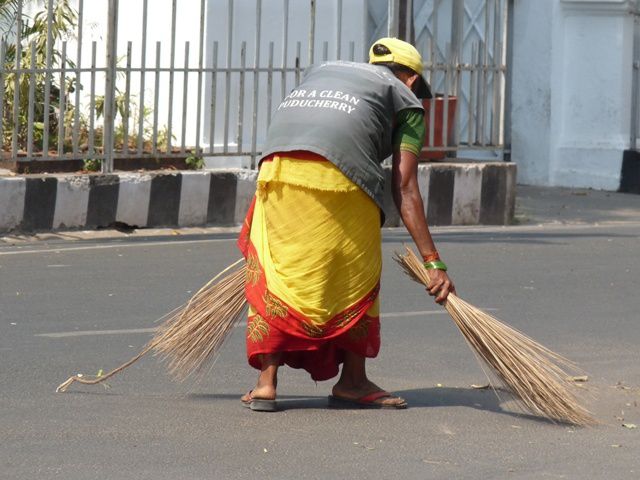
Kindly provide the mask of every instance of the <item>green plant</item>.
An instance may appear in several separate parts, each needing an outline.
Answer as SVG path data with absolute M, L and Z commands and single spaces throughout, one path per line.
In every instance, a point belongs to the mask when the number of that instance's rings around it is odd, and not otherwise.
M 99 159 L 85 159 L 83 162 L 83 167 L 84 171 L 97 172 L 101 170 L 102 161 Z
M 7 44 L 5 59 L 4 91 L 2 117 L 2 137 L 0 141 L 0 149 L 11 150 L 14 131 L 18 141 L 18 149 L 24 151 L 28 149 L 28 132 L 31 125 L 33 129 L 32 146 L 35 151 L 44 149 L 45 127 L 48 131 L 48 149 L 54 151 L 63 146 L 65 152 L 75 151 L 74 140 L 78 151 L 83 152 L 89 151 L 89 138 L 93 136 L 93 147 L 96 152 L 102 149 L 104 127 L 96 125 L 90 133 L 89 116 L 77 111 L 81 106 L 73 104 L 74 93 L 83 87 L 73 73 L 61 80 L 59 72 L 50 76 L 48 109 L 45 113 L 47 50 L 47 16 L 46 4 L 32 17 L 24 13 L 29 5 L 42 5 L 41 0 L 22 0 L 23 12 L 19 18 L 18 0 L 0 0 L 0 37 L 9 39 L 16 38 L 20 27 L 20 55 L 17 63 L 22 70 L 37 69 L 35 74 L 22 73 L 16 78 L 16 56 L 18 52 L 15 42 Z M 113 144 L 115 149 L 136 151 L 140 143 L 144 152 L 153 152 L 153 110 L 145 105 L 140 109 L 136 101 L 136 95 L 123 91 L 116 85 L 114 93 L 114 121 Z M 72 6 L 73 0 L 53 0 L 51 35 L 52 40 L 51 65 L 53 69 L 67 68 L 72 71 L 76 66 L 67 58 L 62 66 L 62 53 L 58 47 L 62 41 L 72 37 L 77 26 L 78 14 Z M 169 137 L 173 143 L 176 138 L 165 125 L 157 129 L 156 136 L 156 149 L 161 152 L 168 152 Z M 99 120 L 104 114 L 104 96 L 95 96 L 95 112 L 88 112 Z M 29 91 L 32 80 L 35 88 L 31 122 L 29 120 Z M 202 168 L 201 162 L 194 159 L 190 168 Z M 18 104 L 14 106 L 14 94 L 18 88 Z M 63 145 L 58 145 L 61 128 Z M 117 79 L 122 82 L 124 73 L 120 72 Z M 17 123 L 14 122 L 14 110 L 18 113 Z M 66 94 L 61 101 L 62 86 Z M 78 121 L 75 139 L 74 127 Z M 32 66 L 32 49 L 35 61 Z M 142 131 L 138 128 L 142 119 Z
M 193 170 L 199 170 L 203 168 L 204 166 L 204 160 L 202 157 L 192 154 L 185 159 L 185 162 L 188 169 Z
M 4 136 L 0 141 L 3 148 L 10 148 L 14 130 L 17 136 L 19 149 L 27 149 L 29 121 L 29 91 L 32 75 L 22 73 L 16 78 L 15 68 L 16 64 L 22 69 L 29 69 L 33 67 L 39 70 L 45 69 L 47 60 L 47 10 L 41 10 L 31 18 L 24 13 L 18 19 L 17 0 L 0 0 L 0 28 L 3 36 L 11 37 L 15 36 L 20 26 L 20 55 L 17 59 L 17 45 L 13 43 L 7 44 L 4 69 L 9 72 L 4 76 L 4 106 L 2 118 Z M 49 109 L 45 112 L 46 75 L 42 71 L 33 74 L 34 92 L 33 114 L 34 134 L 34 146 L 41 148 L 45 122 L 48 118 L 49 147 L 57 148 L 59 122 L 63 122 L 66 131 L 66 120 L 74 117 L 59 118 L 61 85 L 58 74 L 51 76 L 49 95 Z M 51 63 L 54 68 L 62 67 L 61 53 L 56 46 L 59 42 L 71 36 L 77 24 L 77 13 L 70 4 L 71 0 L 57 0 L 53 5 L 51 32 L 53 47 L 51 51 Z M 68 77 L 63 80 L 68 95 L 81 86 L 76 85 L 75 78 Z M 73 69 L 75 64 L 67 59 L 64 66 Z M 74 109 L 69 103 L 65 106 L 68 115 Z M 18 104 L 14 105 L 14 94 L 18 90 Z M 23 8 L 36 0 L 24 0 Z M 18 122 L 14 125 L 14 109 L 18 114 Z M 35 60 L 32 66 L 32 50 Z

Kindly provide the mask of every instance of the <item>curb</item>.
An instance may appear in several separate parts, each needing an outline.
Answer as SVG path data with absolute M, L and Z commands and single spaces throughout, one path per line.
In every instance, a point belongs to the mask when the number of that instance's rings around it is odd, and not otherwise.
M 238 169 L 226 169 L 197 172 L 162 172 L 68 175 L 34 175 L 14 177 L 0 177 L 0 232 L 14 231 L 37 232 L 76 229 L 96 229 L 122 224 L 138 228 L 217 226 L 224 227 L 240 225 L 254 193 L 257 171 Z M 514 216 L 516 164 L 497 163 L 452 163 L 420 164 L 419 169 L 419 184 L 427 210 L 430 225 L 504 225 L 510 223 Z M 402 223 L 393 204 L 390 191 L 391 172 L 389 167 L 385 167 L 386 187 L 385 205 L 387 213 L 386 227 L 398 226 Z

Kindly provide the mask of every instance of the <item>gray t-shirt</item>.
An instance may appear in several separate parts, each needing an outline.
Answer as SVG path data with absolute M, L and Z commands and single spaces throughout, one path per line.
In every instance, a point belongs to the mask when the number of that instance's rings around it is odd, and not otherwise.
M 381 162 L 392 154 L 392 136 L 396 114 L 405 109 L 423 109 L 422 104 L 408 87 L 403 84 L 387 67 L 353 62 L 329 62 L 308 68 L 302 82 L 282 101 L 273 117 L 263 149 L 262 159 L 274 153 L 301 150 L 313 152 L 329 160 L 375 201 L 382 211 L 384 179 Z

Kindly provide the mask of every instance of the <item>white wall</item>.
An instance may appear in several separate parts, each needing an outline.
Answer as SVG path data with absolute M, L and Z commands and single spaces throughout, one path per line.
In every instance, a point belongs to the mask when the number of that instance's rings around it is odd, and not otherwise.
M 619 187 L 623 151 L 629 147 L 631 88 L 634 26 L 631 11 L 636 2 L 630 0 L 516 0 L 514 16 L 513 87 L 512 112 L 512 158 L 518 165 L 518 181 L 525 184 L 582 187 L 615 190 Z

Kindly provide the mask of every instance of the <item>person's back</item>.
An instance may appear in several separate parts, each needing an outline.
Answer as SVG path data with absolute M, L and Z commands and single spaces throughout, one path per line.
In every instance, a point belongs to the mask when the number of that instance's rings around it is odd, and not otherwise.
M 366 192 L 382 208 L 383 175 L 380 163 L 392 153 L 392 136 L 396 113 L 406 109 L 422 109 L 421 103 L 406 85 L 401 82 L 389 69 L 383 66 L 350 62 L 327 62 L 308 69 L 301 84 L 282 101 L 273 117 L 263 151 L 263 158 L 278 152 L 307 151 L 320 155 L 334 164 L 352 181 Z

